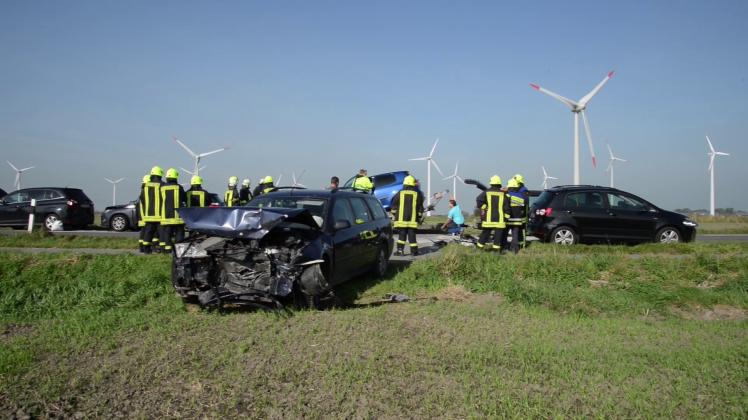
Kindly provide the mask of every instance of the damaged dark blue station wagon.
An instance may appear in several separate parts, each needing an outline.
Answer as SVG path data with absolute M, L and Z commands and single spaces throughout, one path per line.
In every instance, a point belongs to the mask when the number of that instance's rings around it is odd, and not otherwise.
M 202 306 L 236 305 L 263 308 L 280 308 L 288 304 L 316 308 L 327 306 L 334 301 L 333 287 L 369 271 L 380 277 L 385 274 L 393 245 L 392 226 L 380 202 L 371 196 L 342 190 L 316 191 L 289 189 L 263 195 L 254 199 L 245 207 L 221 208 L 181 208 L 179 212 L 191 233 L 190 237 L 175 245 L 175 256 L 173 260 L 172 280 L 177 293 L 185 299 L 197 299 Z

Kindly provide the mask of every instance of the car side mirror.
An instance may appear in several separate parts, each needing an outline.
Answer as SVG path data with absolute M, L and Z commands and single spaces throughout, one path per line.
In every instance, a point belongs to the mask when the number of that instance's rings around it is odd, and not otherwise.
M 351 227 L 351 223 L 347 220 L 337 220 L 334 225 L 334 230 L 339 230 L 346 229 Z

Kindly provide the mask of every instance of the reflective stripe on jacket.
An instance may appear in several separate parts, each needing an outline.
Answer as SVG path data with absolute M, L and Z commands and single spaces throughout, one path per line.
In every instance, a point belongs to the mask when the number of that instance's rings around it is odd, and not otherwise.
M 176 184 L 166 184 L 161 186 L 162 208 L 162 212 L 161 225 L 175 225 L 184 224 L 184 222 L 179 215 L 177 209 L 184 206 L 184 202 L 185 194 L 181 185 L 174 183 Z
M 393 200 L 392 205 L 392 211 L 395 216 L 394 228 L 418 228 L 418 221 L 422 214 L 423 198 L 419 191 L 412 189 L 404 189 L 399 192 Z
M 237 205 L 238 203 L 238 194 L 235 188 L 230 188 L 225 192 L 224 197 L 224 201 L 227 207 L 232 207 Z
M 150 181 L 144 184 L 141 192 L 140 203 L 141 214 L 143 222 L 160 222 L 161 218 L 161 183 L 159 182 Z
M 504 210 L 505 206 L 505 193 L 499 190 L 493 190 L 489 189 L 479 196 L 478 200 L 480 207 L 484 214 L 481 226 L 484 228 L 497 229 L 506 227 Z
M 206 207 L 206 201 L 207 195 L 206 191 L 202 190 L 191 189 L 186 192 L 187 207 Z

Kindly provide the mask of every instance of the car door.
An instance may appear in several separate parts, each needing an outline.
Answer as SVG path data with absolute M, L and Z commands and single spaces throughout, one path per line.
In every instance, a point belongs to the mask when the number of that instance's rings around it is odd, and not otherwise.
M 354 215 L 354 220 L 359 229 L 359 234 L 361 241 L 361 247 L 359 255 L 359 264 L 362 266 L 357 268 L 365 269 L 369 267 L 374 261 L 376 257 L 377 245 L 377 234 L 373 216 L 363 197 L 352 197 L 350 200 Z
M 631 240 L 649 240 L 655 236 L 654 232 L 658 216 L 657 211 L 642 201 L 630 195 L 621 193 L 606 193 L 607 198 L 611 225 L 617 238 Z
M 593 191 L 576 191 L 567 193 L 564 199 L 564 211 L 576 222 L 579 235 L 584 238 L 606 238 L 609 229 L 608 224 L 609 216 L 605 208 L 603 194 Z
M 22 225 L 27 222 L 28 216 L 26 209 L 30 204 L 28 191 L 17 191 L 17 192 L 7 195 L 2 206 L 0 206 L 0 223 L 7 225 Z
M 334 251 L 333 276 L 332 283 L 337 284 L 345 281 L 351 277 L 362 241 L 359 235 L 360 227 L 356 225 L 352 209 L 348 199 L 344 197 L 338 197 L 333 201 L 329 223 L 333 231 L 332 235 Z M 347 222 L 348 226 L 343 228 L 335 228 L 339 222 Z

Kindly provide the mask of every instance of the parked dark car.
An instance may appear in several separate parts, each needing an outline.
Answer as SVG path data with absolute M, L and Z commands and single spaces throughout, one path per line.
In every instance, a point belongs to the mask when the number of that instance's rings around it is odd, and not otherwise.
M 31 212 L 31 200 L 36 198 L 35 222 L 50 230 L 55 222 L 61 221 L 64 227 L 79 228 L 87 226 L 93 223 L 94 215 L 94 204 L 82 190 L 73 188 L 45 187 L 41 188 L 26 188 L 8 194 L 0 200 L 0 226 L 24 227 L 28 222 L 28 217 Z
M 245 207 L 207 209 L 203 208 L 189 208 L 179 212 L 193 235 L 175 245 L 172 278 L 176 290 L 184 299 L 197 297 L 203 306 L 220 306 L 224 304 L 277 308 L 290 303 L 310 307 L 324 306 L 334 299 L 333 287 L 371 270 L 380 277 L 385 274 L 393 247 L 392 225 L 380 202 L 372 196 L 343 190 L 323 191 L 299 190 L 283 190 L 256 197 Z
M 530 209 L 528 233 L 545 241 L 568 245 L 580 242 L 653 242 L 669 243 L 694 241 L 697 224 L 684 215 L 664 210 L 633 194 L 613 188 L 594 186 L 558 186 L 544 191 L 535 201 Z
M 409 171 L 394 171 L 371 176 L 374 186 L 374 191 L 373 195 L 379 200 L 386 211 L 389 212 L 391 208 L 391 201 L 395 194 L 402 190 L 404 178 L 409 175 Z M 344 183 L 343 188 L 351 188 L 355 177 L 355 176 L 349 179 Z

